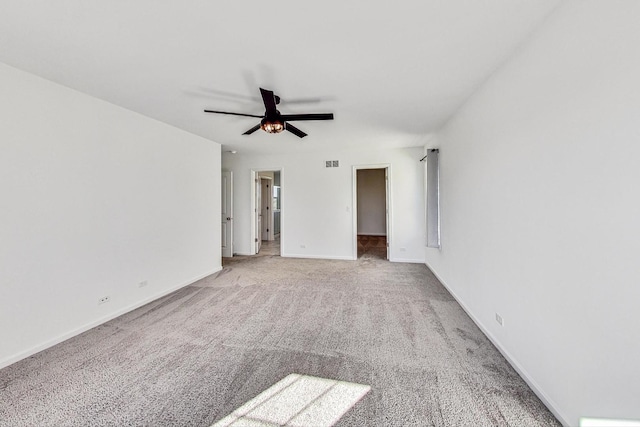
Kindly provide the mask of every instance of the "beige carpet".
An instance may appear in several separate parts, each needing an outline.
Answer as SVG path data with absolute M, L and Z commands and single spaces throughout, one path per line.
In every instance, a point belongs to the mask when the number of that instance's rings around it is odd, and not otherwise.
M 373 259 L 354 261 L 303 260 L 266 256 L 230 258 L 221 272 L 0 371 L 0 426 L 103 426 L 144 425 L 209 426 L 221 420 L 292 373 L 367 386 L 371 389 L 337 421 L 337 426 L 555 426 L 560 425 L 424 265 L 392 263 Z

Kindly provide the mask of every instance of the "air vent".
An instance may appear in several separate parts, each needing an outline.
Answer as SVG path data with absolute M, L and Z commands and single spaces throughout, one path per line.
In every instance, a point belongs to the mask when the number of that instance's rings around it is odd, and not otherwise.
M 335 167 L 339 167 L 339 161 L 337 160 L 327 160 L 329 161 L 325 161 L 325 167 L 328 168 Z

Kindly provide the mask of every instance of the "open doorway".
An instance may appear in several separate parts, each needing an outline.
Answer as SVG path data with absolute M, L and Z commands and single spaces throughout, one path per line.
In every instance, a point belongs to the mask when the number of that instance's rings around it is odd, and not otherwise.
M 354 166 L 354 228 L 355 232 L 354 241 L 354 258 L 389 259 L 390 237 L 389 182 L 389 165 L 374 165 L 370 166 Z
M 252 237 L 254 244 L 254 255 L 260 255 L 279 256 L 281 252 L 282 209 L 282 169 L 275 169 L 273 170 L 252 170 L 253 186 L 252 210 L 253 218 Z

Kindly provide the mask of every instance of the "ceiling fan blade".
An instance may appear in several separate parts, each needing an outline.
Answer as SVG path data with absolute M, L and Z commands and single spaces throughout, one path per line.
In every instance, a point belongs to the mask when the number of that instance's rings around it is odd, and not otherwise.
M 261 128 L 260 124 L 259 124 L 255 126 L 243 133 L 243 135 L 249 135 L 253 133 L 259 129 Z
M 267 116 L 268 114 L 276 111 L 276 98 L 273 92 L 273 91 L 268 90 L 261 88 L 260 89 L 261 93 L 266 110 Z
M 303 138 L 308 135 L 307 134 L 299 129 L 288 123 L 285 123 L 285 129 L 290 132 L 294 134 L 300 138 Z
M 261 118 L 264 116 L 258 115 L 246 114 L 242 113 L 226 112 L 222 111 L 208 110 L 204 110 L 204 112 L 209 113 L 225 114 L 230 115 L 242 116 L 251 117 Z
M 333 113 L 319 113 L 317 114 L 295 114 L 283 115 L 281 116 L 282 120 L 287 121 L 297 121 L 320 120 L 333 120 L 334 118 Z

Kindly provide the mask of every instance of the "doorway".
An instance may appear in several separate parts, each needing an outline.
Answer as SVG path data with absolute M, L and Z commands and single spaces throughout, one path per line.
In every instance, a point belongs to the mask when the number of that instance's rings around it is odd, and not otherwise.
M 354 259 L 366 258 L 371 259 L 381 259 L 388 260 L 390 256 L 391 237 L 390 232 L 390 210 L 389 171 L 390 165 L 362 165 L 364 166 L 354 166 Z
M 251 237 L 253 241 L 254 255 L 262 255 L 279 256 L 281 255 L 282 211 L 282 168 L 275 169 L 256 170 L 252 170 L 252 184 L 253 192 L 251 212 L 253 216 Z

